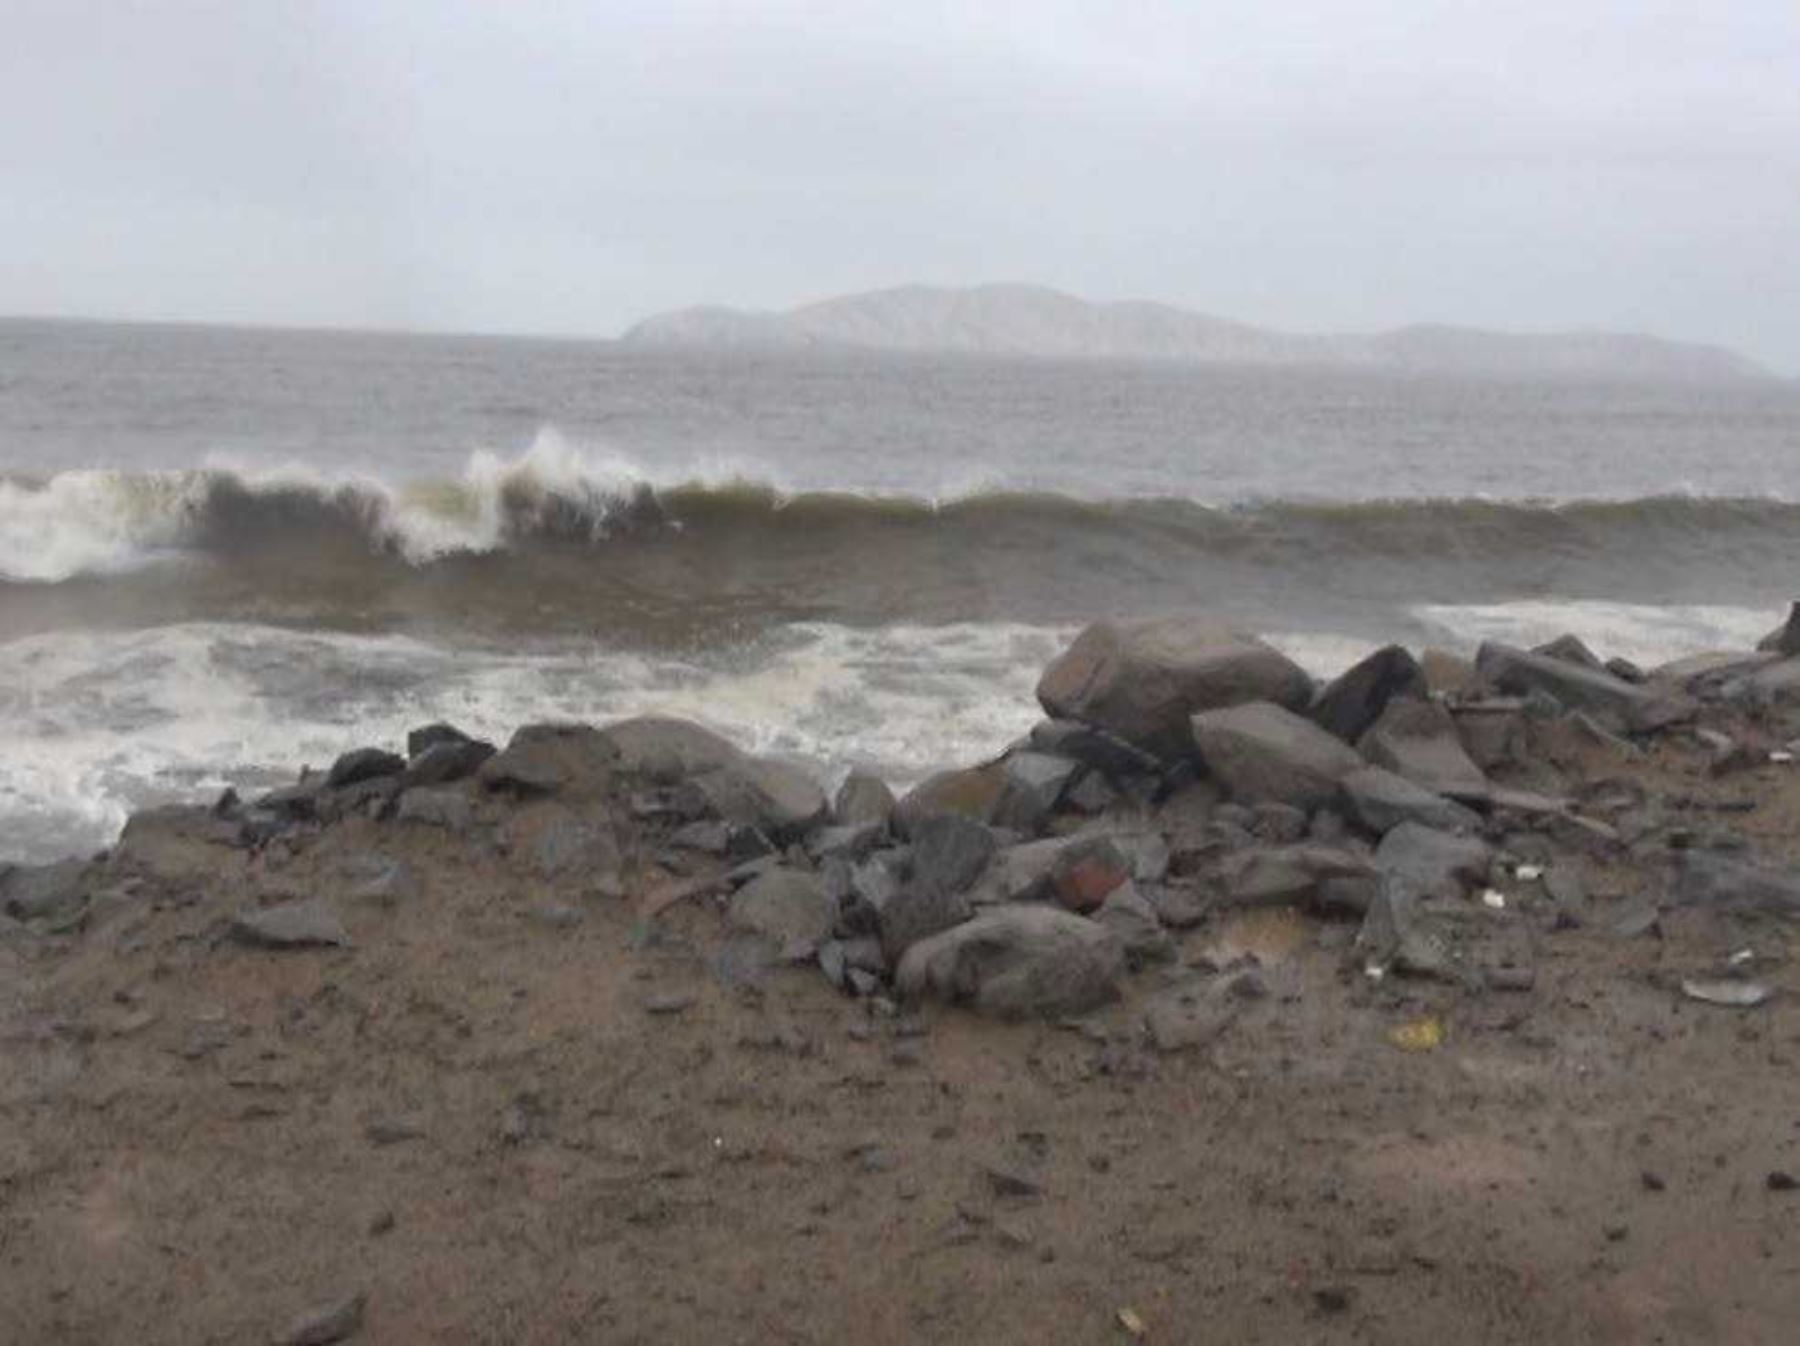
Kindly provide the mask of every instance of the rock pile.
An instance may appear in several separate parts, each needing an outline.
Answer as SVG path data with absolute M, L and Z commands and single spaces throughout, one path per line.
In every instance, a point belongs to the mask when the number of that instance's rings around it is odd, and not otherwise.
M 438 723 L 412 732 L 403 755 L 372 745 L 256 799 L 149 810 L 132 817 L 115 848 L 93 860 L 0 870 L 0 909 L 8 926 L 57 935 L 125 927 L 147 902 L 169 902 L 308 850 L 330 855 L 348 822 L 481 841 L 552 897 L 545 921 L 579 920 L 581 900 L 634 900 L 648 922 L 680 904 L 715 902 L 730 966 L 744 972 L 811 964 L 848 996 L 935 999 L 1006 1017 L 1080 1015 L 1117 997 L 1126 978 L 1179 962 L 1181 934 L 1237 910 L 1289 906 L 1341 927 L 1347 967 L 1359 976 L 1418 975 L 1473 989 L 1529 987 L 1535 946 L 1597 917 L 1583 877 L 1596 865 L 1624 865 L 1641 880 L 1619 905 L 1681 903 L 1792 915 L 1800 911 L 1800 879 L 1759 858 L 1668 789 L 1648 789 L 1630 768 L 1668 744 L 1705 752 L 1715 774 L 1784 764 L 1800 707 L 1800 660 L 1790 621 L 1759 650 L 1708 656 L 1649 670 L 1601 660 L 1572 636 L 1533 651 L 1486 643 L 1472 660 L 1387 646 L 1322 687 L 1262 640 L 1198 619 L 1093 624 L 1044 672 L 1037 693 L 1046 718 L 996 759 L 936 773 L 897 798 L 880 779 L 853 773 L 832 798 L 790 764 L 748 754 L 698 724 L 650 716 L 608 725 L 528 724 L 501 749 Z M 405 900 L 414 880 L 401 862 L 346 854 L 339 889 L 236 910 L 215 936 L 265 951 L 349 945 L 336 905 Z M 1184 982 L 1181 1000 L 1152 1010 L 1172 1041 L 1205 998 Z

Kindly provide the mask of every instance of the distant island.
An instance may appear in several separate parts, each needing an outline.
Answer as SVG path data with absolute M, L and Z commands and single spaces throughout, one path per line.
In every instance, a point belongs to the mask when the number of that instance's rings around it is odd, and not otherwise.
M 1643 334 L 1603 331 L 1512 333 L 1443 325 L 1416 325 L 1370 334 L 1317 335 L 1273 331 L 1150 301 L 1094 303 L 1052 289 L 1025 285 L 986 285 L 967 288 L 907 286 L 833 298 L 782 312 L 696 307 L 652 316 L 629 329 L 621 340 L 633 346 L 762 349 L 832 348 L 1072 359 L 1148 360 L 1192 363 L 1337 366 L 1374 369 L 1561 376 L 1591 376 L 1711 382 L 1772 377 L 1750 359 L 1721 347 L 1671 341 Z

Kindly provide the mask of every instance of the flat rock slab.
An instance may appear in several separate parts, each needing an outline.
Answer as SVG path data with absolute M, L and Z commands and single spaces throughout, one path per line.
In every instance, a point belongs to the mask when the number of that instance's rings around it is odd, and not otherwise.
M 341 947 L 350 945 L 349 935 L 329 905 L 323 899 L 314 898 L 292 901 L 260 909 L 241 912 L 233 918 L 229 933 L 237 942 L 255 947 L 284 949 L 315 947 Z
M 1451 834 L 1413 822 L 1405 822 L 1388 832 L 1374 854 L 1374 866 L 1384 875 L 1399 879 L 1411 892 L 1423 896 L 1461 896 L 1466 885 L 1485 880 L 1492 853 L 1487 844 L 1475 838 Z
M 1466 794 L 1486 788 L 1485 772 L 1468 756 L 1451 713 L 1438 703 L 1414 699 L 1398 699 L 1391 702 L 1360 740 L 1360 749 L 1367 762 L 1389 770 L 1426 789 L 1443 794 Z
M 1612 727 L 1641 731 L 1664 727 L 1692 715 L 1693 705 L 1683 697 L 1663 695 L 1648 687 L 1631 684 L 1605 671 L 1491 641 L 1481 645 L 1475 662 L 1481 675 L 1501 691 L 1523 695 L 1544 692 L 1567 709 L 1588 711 Z
M 1125 954 L 1116 935 L 1101 924 L 1048 905 L 1008 904 L 987 909 L 968 921 L 914 944 L 902 959 L 894 977 L 897 990 L 906 998 L 936 998 L 1003 1018 L 1058 1017 L 1086 1013 L 1116 999 L 1125 969 Z
M 1267 702 L 1255 702 L 1197 714 L 1192 719 L 1192 734 L 1202 760 L 1215 778 L 1240 802 L 1274 801 L 1309 810 L 1333 801 L 1343 778 L 1365 766 L 1363 758 L 1342 740 L 1283 707 Z
M 1370 832 L 1380 836 L 1404 822 L 1415 822 L 1444 831 L 1473 831 L 1478 827 L 1480 819 L 1472 810 L 1385 768 L 1370 766 L 1346 776 L 1341 784 L 1346 811 L 1355 822 Z

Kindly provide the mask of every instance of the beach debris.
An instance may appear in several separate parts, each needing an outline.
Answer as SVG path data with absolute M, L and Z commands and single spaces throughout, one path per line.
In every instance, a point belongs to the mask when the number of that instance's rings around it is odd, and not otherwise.
M 1506 896 L 1497 889 L 1490 888 L 1483 891 L 1481 898 L 1483 906 L 1492 910 L 1504 910 L 1507 905 Z
M 348 1339 L 361 1330 L 366 1304 L 366 1293 L 360 1292 L 326 1307 L 314 1310 L 297 1319 L 279 1339 L 281 1346 L 328 1346 Z
M 1680 982 L 1683 993 L 1691 999 L 1732 1008 L 1752 1008 L 1764 1003 L 1772 993 L 1768 986 L 1758 982 L 1728 978 L 1707 979 L 1685 978 Z
M 1147 1327 L 1142 1317 L 1131 1307 L 1120 1307 L 1116 1312 L 1116 1320 L 1121 1328 L 1133 1339 L 1143 1339 L 1147 1333 Z
M 1442 1020 L 1436 1016 L 1425 1016 L 1392 1027 L 1387 1034 L 1390 1043 L 1402 1052 L 1414 1053 L 1430 1051 L 1439 1047 L 1445 1039 L 1445 1029 Z
M 1544 873 L 1543 867 L 1535 864 L 1519 864 L 1515 870 L 1515 875 L 1521 882 L 1529 882 L 1534 881 L 1542 877 Z

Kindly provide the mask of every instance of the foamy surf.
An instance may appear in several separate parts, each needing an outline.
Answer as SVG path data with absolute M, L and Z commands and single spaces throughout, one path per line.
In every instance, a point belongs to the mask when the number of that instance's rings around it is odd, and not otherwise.
M 700 720 L 748 749 L 785 756 L 829 780 L 859 765 L 902 785 L 937 767 L 998 751 L 1032 724 L 1035 677 L 1070 634 L 1064 629 L 1008 625 L 863 630 L 823 624 L 795 624 L 749 646 L 681 659 L 587 646 L 527 652 L 445 646 L 406 637 L 309 634 L 274 628 L 192 624 L 130 633 L 74 633 L 0 643 L 0 712 L 13 731 L 0 761 L 0 860 L 42 859 L 110 844 L 130 810 L 157 802 L 202 799 L 228 785 L 255 790 L 289 778 L 302 763 L 323 766 L 353 746 L 403 743 L 407 729 L 441 718 L 502 742 L 519 724 L 543 719 L 600 722 L 637 714 L 670 714 Z

